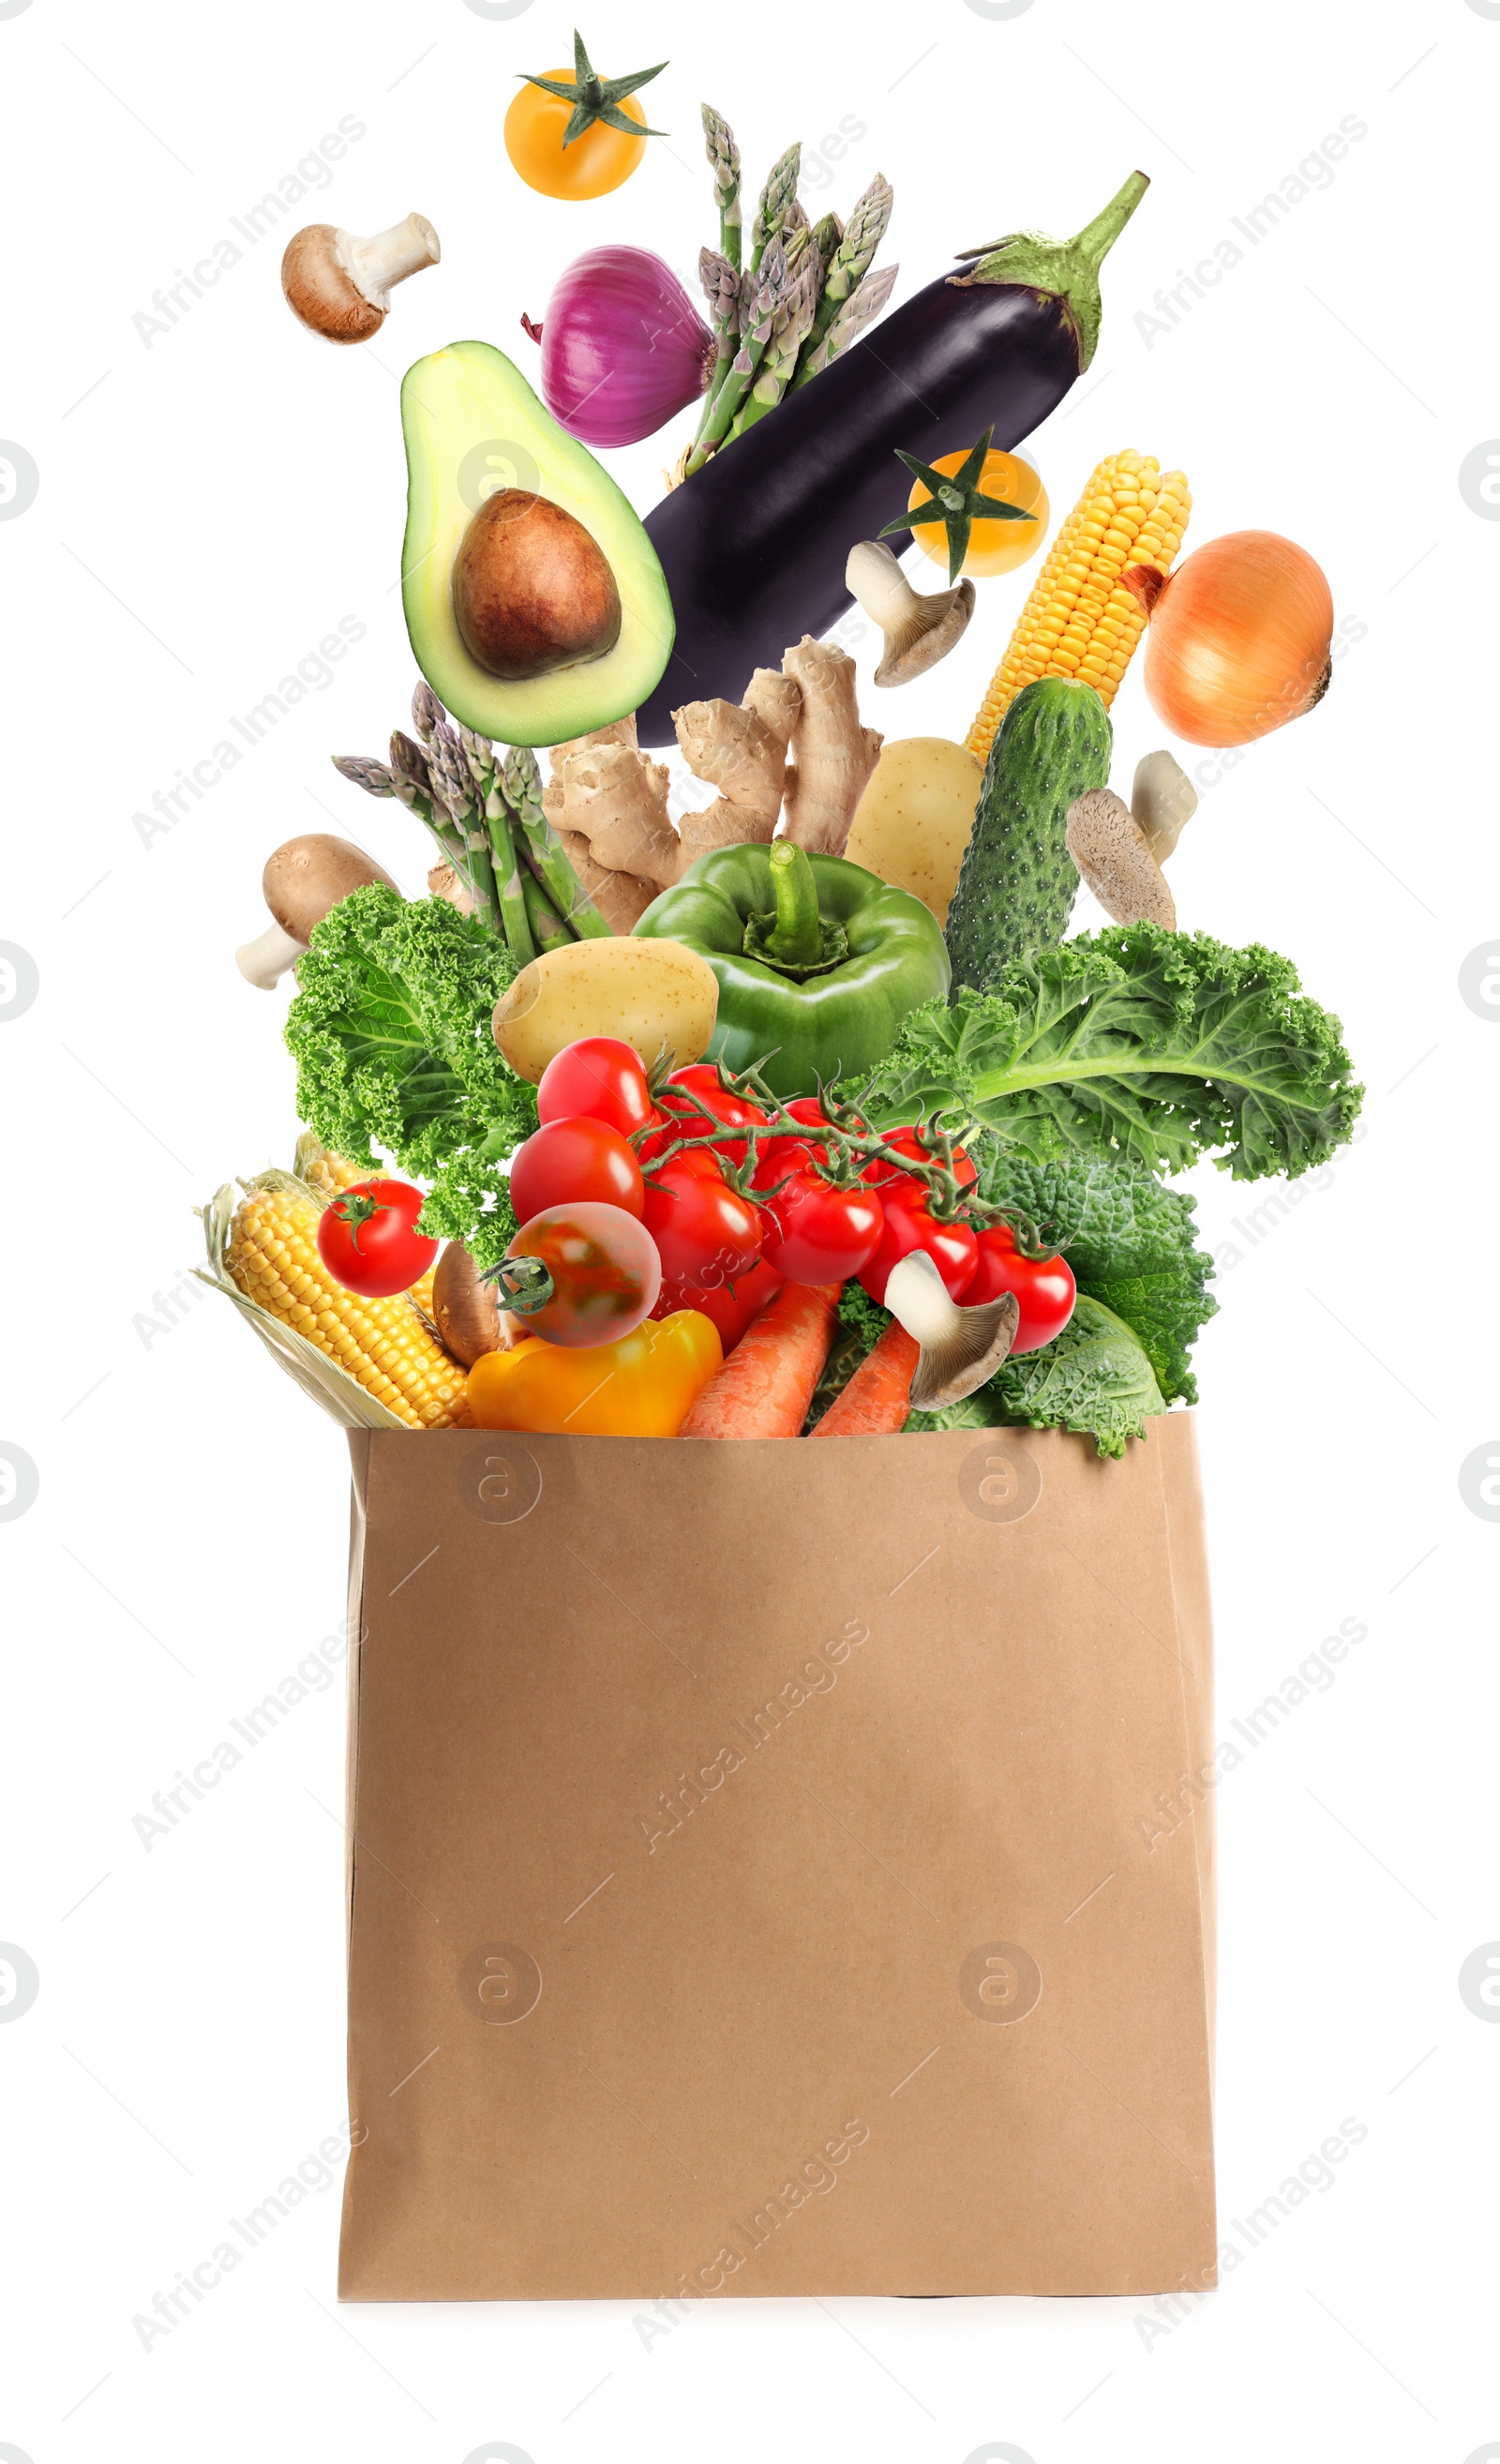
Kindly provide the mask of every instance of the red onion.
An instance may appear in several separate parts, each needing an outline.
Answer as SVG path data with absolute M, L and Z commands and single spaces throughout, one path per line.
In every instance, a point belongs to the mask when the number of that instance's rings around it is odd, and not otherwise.
M 526 331 L 541 344 L 540 389 L 548 408 L 562 426 L 590 448 L 627 446 L 650 436 L 705 391 L 715 357 L 715 341 L 689 296 L 665 263 L 650 252 L 626 246 L 604 246 L 584 253 L 565 270 L 554 289 L 540 328 L 522 319 Z

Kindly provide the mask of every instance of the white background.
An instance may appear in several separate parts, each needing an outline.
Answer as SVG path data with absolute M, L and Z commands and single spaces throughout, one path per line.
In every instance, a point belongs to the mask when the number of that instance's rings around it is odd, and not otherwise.
M 3 2456 L 334 2455 L 449 2464 L 518 2451 L 543 2464 L 608 2453 L 908 2459 L 1341 2456 L 1441 2464 L 1497 2454 L 1493 2137 L 1500 2035 L 1460 1998 L 1460 1964 L 1500 1933 L 1494 1823 L 1496 1529 L 1460 1497 L 1459 1467 L 1500 1430 L 1492 1295 L 1494 1019 L 1461 1000 L 1460 964 L 1500 918 L 1490 716 L 1498 528 L 1460 494 L 1460 465 L 1496 433 L 1491 165 L 1500 7 L 1069 5 L 774 11 L 611 5 L 584 22 L 607 71 L 672 59 L 648 99 L 668 137 L 618 195 L 564 208 L 521 187 L 499 143 L 516 72 L 565 58 L 572 19 L 540 0 L 505 22 L 454 0 L 123 11 L 79 0 L 0 6 L 9 291 L 0 431 L 36 463 L 36 501 L 1 526 L 6 834 L 0 935 L 34 959 L 39 997 L 0 1023 L 6 1128 L 3 1440 L 39 1466 L 38 1501 L 0 1529 L 7 1613 L 1 1935 L 36 1962 L 39 1995 L 0 2035 L 7 2116 Z M 1252 524 L 1302 540 L 1358 626 L 1324 707 L 1229 767 L 1183 749 L 1203 797 L 1171 869 L 1182 923 L 1286 949 L 1344 1024 L 1369 1089 L 1364 1133 L 1294 1211 L 1236 1230 L 1266 1194 L 1199 1174 L 1202 1230 L 1226 1270 L 1198 1361 L 1216 1595 L 1221 1737 L 1347 1617 L 1369 1638 L 1224 1783 L 1218 2136 L 1224 2236 L 1351 2116 L 1369 2135 L 1210 2297 L 1173 2322 L 1136 2301 L 711 2302 L 646 2348 L 631 2305 L 334 2310 L 338 2187 L 318 2193 L 149 2350 L 131 2322 L 342 2123 L 342 1686 L 314 1695 L 167 1837 L 144 1848 L 132 1819 L 337 1626 L 343 1605 L 346 1476 L 343 1445 L 210 1293 L 161 1316 L 198 1239 L 191 1209 L 226 1178 L 290 1156 L 296 1127 L 281 1010 L 233 972 L 270 847 L 304 828 L 344 827 L 417 892 L 428 857 L 416 825 L 337 779 L 330 752 L 381 753 L 414 681 L 396 586 L 404 495 L 396 380 L 416 354 L 476 334 L 516 355 L 567 259 L 603 239 L 654 244 L 687 274 L 714 224 L 695 132 L 701 96 L 735 121 L 755 185 L 787 140 L 864 124 L 812 210 L 891 176 L 904 297 L 964 247 L 1026 225 L 1070 232 L 1140 164 L 1155 185 L 1108 267 L 1098 360 L 1031 445 L 1060 516 L 1099 455 L 1129 444 L 1186 469 L 1196 500 L 1188 544 Z M 365 123 L 324 192 L 294 215 L 372 231 L 416 208 L 437 225 L 444 261 L 405 287 L 373 348 L 335 352 L 293 323 L 267 239 L 147 347 L 131 321 L 347 114 Z M 338 669 L 167 834 L 143 847 L 133 820 L 347 615 L 365 629 Z M 1133 320 L 1350 114 L 1368 134 L 1217 287 L 1149 342 Z M 918 687 L 864 700 L 887 734 L 962 734 L 1031 576 L 987 583 L 962 649 Z M 1116 701 L 1117 781 L 1161 737 L 1135 670 Z M 676 429 L 612 462 L 644 510 Z

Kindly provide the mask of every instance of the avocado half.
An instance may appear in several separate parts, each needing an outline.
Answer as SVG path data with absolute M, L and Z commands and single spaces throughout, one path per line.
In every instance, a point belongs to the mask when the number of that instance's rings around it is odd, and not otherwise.
M 613 723 L 645 703 L 665 671 L 675 632 L 672 603 L 656 554 L 635 510 L 590 452 L 560 427 L 513 363 L 489 344 L 466 340 L 416 362 L 405 376 L 401 400 L 408 478 L 408 518 L 402 559 L 404 606 L 411 646 L 422 673 L 445 707 L 468 728 L 496 741 L 535 746 L 552 745 Z M 503 681 L 478 665 L 462 639 L 453 605 L 453 567 L 470 524 L 490 493 L 500 487 L 531 492 L 560 506 L 588 532 L 613 575 L 622 611 L 618 637 L 605 653 L 519 681 Z

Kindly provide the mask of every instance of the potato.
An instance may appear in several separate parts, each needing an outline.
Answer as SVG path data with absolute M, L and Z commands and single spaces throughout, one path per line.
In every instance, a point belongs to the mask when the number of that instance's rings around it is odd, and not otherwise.
M 962 745 L 941 738 L 915 737 L 887 743 L 856 810 L 845 853 L 847 858 L 920 899 L 943 925 L 971 831 L 983 767 Z
M 674 939 L 617 936 L 589 938 L 553 950 L 524 966 L 496 1006 L 492 1026 L 496 1045 L 517 1074 L 536 1083 L 556 1054 L 582 1036 L 610 1036 L 631 1045 L 649 1068 L 666 1045 L 678 1067 L 699 1060 L 707 1048 L 716 1022 L 718 982 L 706 959 Z

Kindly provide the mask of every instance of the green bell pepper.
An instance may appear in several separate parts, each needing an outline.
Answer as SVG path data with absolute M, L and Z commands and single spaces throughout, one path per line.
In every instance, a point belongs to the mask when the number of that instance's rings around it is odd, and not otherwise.
M 738 1071 L 761 1062 L 766 1085 L 783 1100 L 867 1071 L 888 1054 L 908 1012 L 948 992 L 950 970 L 942 932 L 922 902 L 843 858 L 812 854 L 785 839 L 731 847 L 702 856 L 644 913 L 634 929 L 637 935 L 675 939 L 704 956 L 719 980 L 717 1018 L 708 1055 Z

